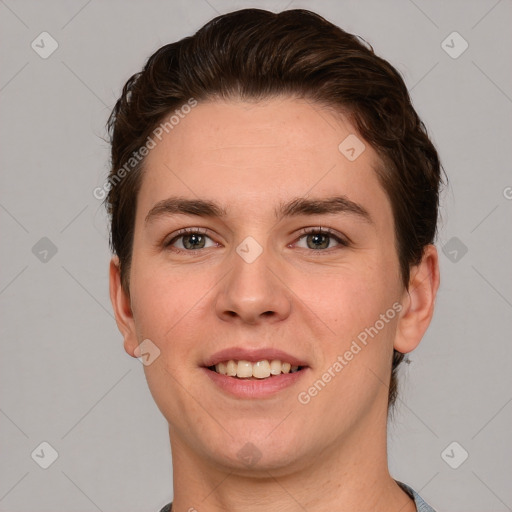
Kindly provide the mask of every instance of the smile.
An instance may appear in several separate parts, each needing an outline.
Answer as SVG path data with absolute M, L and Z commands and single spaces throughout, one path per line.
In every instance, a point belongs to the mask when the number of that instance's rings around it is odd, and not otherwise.
M 221 375 L 243 379 L 248 379 L 252 378 L 259 379 L 264 379 L 283 374 L 294 373 L 300 370 L 301 366 L 293 366 L 288 362 L 283 362 L 277 359 L 269 360 L 264 359 L 253 363 L 246 360 L 226 360 L 208 368 Z

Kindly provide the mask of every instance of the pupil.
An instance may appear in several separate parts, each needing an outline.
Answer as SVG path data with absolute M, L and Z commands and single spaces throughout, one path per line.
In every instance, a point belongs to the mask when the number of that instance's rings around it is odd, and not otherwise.
M 195 249 L 204 247 L 204 237 L 201 235 L 196 234 L 192 234 L 185 237 L 184 236 L 183 243 L 184 247 L 188 249 Z
M 318 249 L 327 248 L 329 245 L 329 239 L 326 235 L 320 234 L 314 234 L 312 235 L 307 236 L 308 246 L 313 249 Z M 311 247 L 308 242 L 312 242 L 313 246 Z

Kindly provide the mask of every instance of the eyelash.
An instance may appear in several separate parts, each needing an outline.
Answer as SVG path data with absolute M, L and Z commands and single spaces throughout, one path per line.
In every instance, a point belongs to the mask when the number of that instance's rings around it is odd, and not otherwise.
M 194 253 L 202 249 L 190 250 L 185 250 L 172 247 L 172 244 L 181 238 L 186 235 L 198 234 L 200 235 L 207 236 L 207 230 L 203 228 L 183 228 L 176 233 L 170 240 L 163 243 L 164 248 L 166 248 L 178 253 Z
M 163 247 L 177 253 L 186 253 L 191 254 L 204 249 L 191 249 L 185 250 L 172 247 L 172 244 L 181 238 L 186 235 L 198 234 L 210 238 L 207 234 L 208 230 L 203 228 L 183 228 L 176 233 L 170 240 L 163 243 Z M 315 227 L 313 228 L 304 228 L 300 230 L 300 235 L 294 243 L 306 236 L 318 234 L 327 235 L 332 238 L 342 247 L 346 247 L 350 246 L 350 242 L 347 239 L 343 238 L 331 229 L 329 228 Z M 336 248 L 335 247 L 322 250 L 309 249 L 312 252 L 326 252 Z
M 340 246 L 344 247 L 348 247 L 350 244 L 347 238 L 344 238 L 332 229 L 318 226 L 320 227 L 308 228 L 304 228 L 300 230 L 300 235 L 297 241 L 305 236 L 312 235 L 316 234 L 327 235 L 335 240 Z M 325 252 L 336 248 L 329 248 L 324 250 L 315 250 L 311 249 L 311 251 L 318 252 Z

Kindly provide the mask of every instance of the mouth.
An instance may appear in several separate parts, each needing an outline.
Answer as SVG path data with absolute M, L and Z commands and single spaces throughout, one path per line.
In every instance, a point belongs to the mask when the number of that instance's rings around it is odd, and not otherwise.
M 230 396 L 239 399 L 258 399 L 271 398 L 287 388 L 292 389 L 300 380 L 304 380 L 311 369 L 305 361 L 280 350 L 271 348 L 249 349 L 242 347 L 234 347 L 220 351 L 203 361 L 202 368 L 206 375 L 216 388 Z
M 220 375 L 241 379 L 263 380 L 273 378 L 284 374 L 295 373 L 303 370 L 306 366 L 293 365 L 289 362 L 276 359 L 264 359 L 259 361 L 253 362 L 245 360 L 236 360 L 230 359 L 207 367 L 208 370 L 215 372 Z

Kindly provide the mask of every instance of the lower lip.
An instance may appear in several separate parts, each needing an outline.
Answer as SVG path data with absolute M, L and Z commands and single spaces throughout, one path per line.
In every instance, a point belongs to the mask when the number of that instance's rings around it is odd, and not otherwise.
M 207 368 L 201 368 L 213 382 L 225 392 L 235 397 L 248 399 L 251 398 L 264 398 L 274 395 L 280 391 L 293 385 L 302 378 L 307 372 L 309 368 L 304 368 L 297 372 L 272 376 L 265 379 L 242 379 L 219 374 Z

